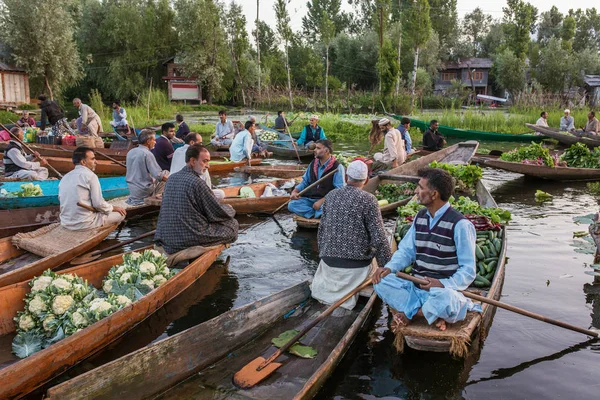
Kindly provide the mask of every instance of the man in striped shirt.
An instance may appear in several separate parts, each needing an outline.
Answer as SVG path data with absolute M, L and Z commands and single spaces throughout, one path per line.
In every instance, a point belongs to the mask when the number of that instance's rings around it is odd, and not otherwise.
M 430 325 L 435 323 L 440 330 L 446 330 L 446 323 L 454 323 L 464 319 L 468 311 L 481 311 L 481 307 L 473 303 L 457 291 L 466 289 L 476 278 L 476 262 L 475 253 L 476 233 L 473 224 L 457 211 L 452 208 L 448 202 L 455 185 L 454 180 L 445 170 L 426 168 L 419 171 L 420 180 L 416 190 L 418 201 L 426 207 L 418 212 L 410 229 L 399 245 L 398 249 L 384 268 L 378 268 L 373 276 L 374 288 L 381 299 L 398 312 L 394 317 L 396 323 L 402 326 L 407 326 L 415 316 L 425 318 Z M 416 276 L 425 278 L 430 283 L 417 286 L 411 282 L 396 277 L 395 273 L 414 263 L 413 270 Z

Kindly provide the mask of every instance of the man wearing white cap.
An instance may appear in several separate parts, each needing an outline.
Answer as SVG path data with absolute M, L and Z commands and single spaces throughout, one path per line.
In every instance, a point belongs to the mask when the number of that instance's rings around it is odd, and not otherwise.
M 571 131 L 575 130 L 574 119 L 570 114 L 570 110 L 565 108 L 564 112 L 564 116 L 560 118 L 560 130 L 563 131 Z
M 368 277 L 373 257 L 377 260 L 378 265 L 383 266 L 391 259 L 391 248 L 386 236 L 385 230 L 377 199 L 371 194 L 361 190 L 367 181 L 368 171 L 366 164 L 361 161 L 354 161 L 349 164 L 347 171 L 347 186 L 336 189 L 327 194 L 318 233 L 318 241 L 321 260 L 311 286 L 312 297 L 326 304 L 332 304 L 354 289 Z M 341 307 L 351 310 L 356 305 L 358 294 L 343 303 Z
M 385 134 L 384 141 L 384 147 L 383 152 L 374 154 L 374 160 L 377 162 L 372 166 L 374 171 L 388 170 L 400 166 L 406 159 L 406 148 L 401 132 L 392 127 L 390 120 L 386 118 L 382 118 L 379 122 L 379 126 Z
M 327 139 L 324 131 L 318 124 L 319 117 L 316 115 L 311 115 L 309 122 L 310 124 L 305 126 L 297 142 L 298 146 L 303 146 L 307 148 L 314 149 L 316 141 Z

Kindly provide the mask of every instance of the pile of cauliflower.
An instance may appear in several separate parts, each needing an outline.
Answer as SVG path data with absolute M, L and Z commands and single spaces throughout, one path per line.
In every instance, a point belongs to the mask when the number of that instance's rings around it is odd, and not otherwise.
M 49 270 L 30 281 L 31 290 L 26 296 L 24 310 L 17 313 L 15 320 L 17 334 L 13 341 L 12 350 L 19 358 L 24 358 L 54 343 L 79 331 L 130 304 L 164 283 L 179 271 L 166 267 L 166 257 L 154 250 L 148 250 L 143 253 L 133 252 L 125 255 L 123 264 L 113 267 L 104 280 L 102 290 L 97 290 L 81 278 L 71 274 L 57 274 Z

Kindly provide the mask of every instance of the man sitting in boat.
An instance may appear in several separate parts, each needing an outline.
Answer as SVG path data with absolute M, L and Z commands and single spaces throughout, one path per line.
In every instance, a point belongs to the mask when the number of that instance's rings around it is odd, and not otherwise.
M 298 146 L 303 146 L 310 149 L 314 149 L 317 141 L 322 140 L 326 140 L 325 132 L 318 124 L 319 117 L 316 115 L 311 115 L 309 121 L 310 123 L 304 127 L 299 139 L 297 141 Z
M 169 254 L 173 254 L 185 249 L 196 246 L 207 246 L 230 243 L 237 240 L 238 228 L 238 223 L 234 218 L 235 212 L 231 206 L 219 203 L 206 183 L 201 177 L 209 166 L 210 153 L 204 146 L 196 144 L 186 149 L 186 166 L 180 171 L 170 177 L 166 184 L 160 211 L 155 238 L 156 244 L 161 247 Z
M 599 121 L 595 116 L 595 112 L 591 110 L 588 114 L 588 120 L 584 129 L 584 132 L 588 134 L 597 135 L 599 134 L 600 125 Z
M 547 122 L 548 114 L 546 111 L 542 111 L 540 115 L 540 118 L 537 120 L 535 125 L 548 128 L 549 126 Z
M 288 210 L 293 213 L 305 218 L 320 218 L 322 213 L 322 208 L 326 195 L 333 190 L 344 186 L 345 169 L 335 158 L 332 154 L 333 150 L 333 144 L 327 139 L 316 141 L 315 157 L 308 167 L 302 178 L 302 182 L 295 187 L 291 194 L 291 200 L 288 206 Z M 334 174 L 323 181 L 311 189 L 300 198 L 299 192 L 329 173 L 334 170 L 338 170 Z
M 271 156 L 273 153 L 268 152 L 265 144 L 260 141 L 256 132 L 256 127 L 252 135 L 253 144 L 252 149 L 252 154 L 256 157 L 261 157 L 265 158 Z M 248 119 L 248 121 L 252 122 L 257 125 L 256 121 L 256 117 L 251 115 Z
M 97 114 L 89 105 L 83 104 L 79 98 L 73 99 L 73 104 L 78 110 L 82 120 L 82 128 L 85 134 L 94 137 L 99 137 L 98 133 L 103 132 L 102 122 L 100 118 Z
M 398 128 L 405 146 L 405 150 L 407 154 L 411 153 L 413 150 L 412 144 L 412 140 L 409 132 L 411 120 L 407 117 L 403 117 Z
M 162 169 L 158 164 L 155 157 L 151 151 L 155 146 L 156 142 L 155 132 L 150 129 L 143 129 L 139 136 L 139 146 L 130 150 L 127 154 L 126 159 L 126 179 L 129 189 L 130 195 L 126 202 L 129 205 L 135 206 L 144 204 L 144 199 L 152 196 L 156 196 L 162 194 L 165 183 L 169 175 L 169 171 Z
M 570 132 L 575 130 L 574 119 L 570 114 L 570 110 L 565 108 L 564 112 L 564 116 L 560 118 L 560 131 L 566 131 Z
M 22 117 L 18 120 L 16 122 L 17 127 L 26 128 L 32 127 L 34 128 L 36 127 L 36 123 L 34 119 L 34 118 L 31 117 L 29 112 L 27 111 L 23 111 L 22 113 Z
M 312 297 L 326 304 L 334 303 L 358 286 L 369 276 L 371 260 L 375 257 L 379 266 L 385 266 L 391 258 L 391 252 L 377 200 L 373 195 L 362 190 L 368 178 L 368 167 L 363 161 L 354 161 L 349 164 L 346 174 L 347 183 L 345 187 L 333 190 L 325 196 L 326 200 L 323 206 L 323 213 L 319 227 L 318 236 L 320 263 L 311 284 Z M 353 309 L 358 299 L 358 294 L 341 304 L 344 309 Z M 352 238 L 351 245 L 348 238 Z
M 384 134 L 384 147 L 383 152 L 375 153 L 373 157 L 375 162 L 371 170 L 378 171 L 387 170 L 398 167 L 399 165 L 403 164 L 406 159 L 406 153 L 405 144 L 400 131 L 392 127 L 390 120 L 386 118 L 382 118 L 378 123 L 380 128 Z
M 211 144 L 214 146 L 227 146 L 231 144 L 233 140 L 235 134 L 235 130 L 233 124 L 230 120 L 227 120 L 226 110 L 219 111 L 219 121 L 216 125 L 215 135 L 211 139 Z
M 476 276 L 475 252 L 476 234 L 473 224 L 461 214 L 453 209 L 448 202 L 455 186 L 454 180 L 448 172 L 440 169 L 424 168 L 418 172 L 420 179 L 416 191 L 418 201 L 426 207 L 418 212 L 410 229 L 399 245 L 390 262 L 382 268 L 378 268 L 373 275 L 374 289 L 382 300 L 399 313 L 395 315 L 395 322 L 403 326 L 407 326 L 415 316 L 424 317 L 430 325 L 435 323 L 440 330 L 446 330 L 446 323 L 454 323 L 464 319 L 468 311 L 481 311 L 480 306 L 473 303 L 457 291 L 466 289 L 474 280 Z M 398 278 L 394 273 L 401 270 L 414 263 L 413 271 L 416 276 L 424 278 L 430 282 L 425 286 L 417 286 L 411 282 Z
M 186 152 L 189 147 L 198 144 L 202 144 L 203 140 L 201 134 L 194 132 L 190 132 L 184 139 L 185 145 L 175 150 L 173 157 L 172 165 L 171 170 L 171 175 L 181 170 L 186 166 L 185 157 Z M 211 178 L 209 173 L 209 169 L 207 167 L 205 171 L 201 177 L 208 186 L 212 188 Z M 224 200 L 225 194 L 223 190 L 213 188 L 213 193 L 218 200 Z
M 424 150 L 433 151 L 438 151 L 442 149 L 446 145 L 446 141 L 444 137 L 440 134 L 438 130 L 439 124 L 437 120 L 432 120 L 430 123 L 430 127 L 426 130 L 423 136 L 423 146 Z
M 113 108 L 112 115 L 113 120 L 109 124 L 114 128 L 118 128 L 125 129 L 128 127 L 127 114 L 125 109 L 121 105 L 120 100 L 113 101 L 112 108 Z
M 4 152 L 4 171 L 5 177 L 9 178 L 27 180 L 46 180 L 48 177 L 48 169 L 44 167 L 48 162 L 36 152 L 32 155 L 27 155 L 19 142 L 11 139 L 8 145 Z M 24 139 L 24 131 L 18 127 L 14 127 L 9 131 L 22 142 Z
M 125 209 L 110 204 L 104 200 L 99 180 L 94 171 L 97 164 L 94 149 L 82 146 L 77 148 L 73 151 L 72 160 L 76 168 L 64 175 L 59 184 L 60 217 L 61 225 L 70 230 L 81 230 L 119 223 L 125 218 L 126 213 Z M 79 203 L 87 207 L 78 206 Z M 88 207 L 96 210 L 92 212 Z
M 175 134 L 175 125 L 169 122 L 165 122 L 161 127 L 161 135 L 156 141 L 156 143 L 152 152 L 154 155 L 158 164 L 162 170 L 166 170 L 170 171 L 174 149 L 173 145 L 171 141 Z
M 247 121 L 244 125 L 245 129 L 237 134 L 236 135 L 230 147 L 230 159 L 235 162 L 239 162 L 251 159 L 252 155 L 252 149 L 254 144 L 254 140 L 252 138 L 255 132 L 255 123 L 251 121 Z
M 278 111 L 277 114 L 278 115 L 275 121 L 274 129 L 278 130 L 283 131 L 292 124 L 285 118 L 285 115 L 283 111 Z

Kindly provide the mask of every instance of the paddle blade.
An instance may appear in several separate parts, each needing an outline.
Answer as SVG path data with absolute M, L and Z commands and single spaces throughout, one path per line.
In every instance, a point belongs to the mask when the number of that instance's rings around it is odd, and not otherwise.
M 235 385 L 243 389 L 249 389 L 268 377 L 283 364 L 280 363 L 272 362 L 259 371 L 258 372 L 258 367 L 266 360 L 262 357 L 258 357 L 249 363 L 234 375 L 233 380 Z
M 90 262 L 94 261 L 99 258 L 101 254 L 98 254 L 94 255 L 90 253 L 90 254 L 83 255 L 75 258 L 70 261 L 71 266 L 72 265 L 77 265 L 86 264 Z

